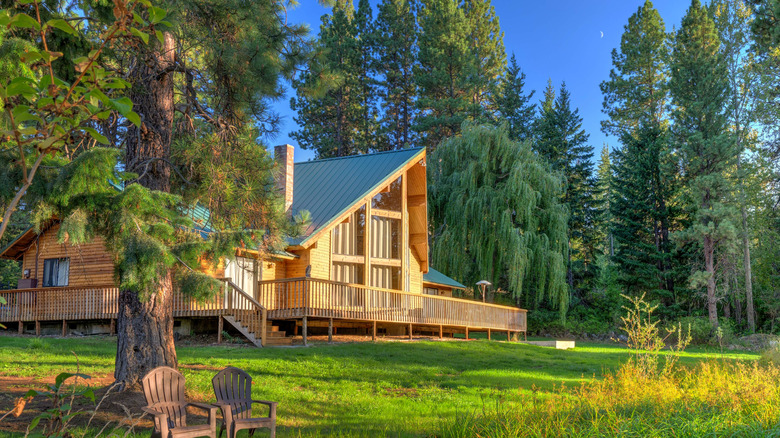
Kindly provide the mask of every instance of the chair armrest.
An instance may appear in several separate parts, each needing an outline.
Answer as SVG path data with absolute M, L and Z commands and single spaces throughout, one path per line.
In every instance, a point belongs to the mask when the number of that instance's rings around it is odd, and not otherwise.
M 216 426 L 216 412 L 219 407 L 214 405 L 203 403 L 193 402 L 189 402 L 186 406 L 191 406 L 208 412 L 208 422 L 214 430 Z
M 269 418 L 275 419 L 278 402 L 267 401 L 261 400 L 252 400 L 252 403 L 263 404 L 268 406 L 269 408 Z
M 153 416 L 155 421 L 154 422 L 156 427 L 159 428 L 159 431 L 162 437 L 168 437 L 169 433 L 168 415 L 160 411 L 147 407 L 142 407 L 141 410 Z

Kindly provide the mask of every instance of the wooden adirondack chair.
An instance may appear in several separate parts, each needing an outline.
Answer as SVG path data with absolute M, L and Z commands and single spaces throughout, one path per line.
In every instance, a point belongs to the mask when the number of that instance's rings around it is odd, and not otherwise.
M 151 370 L 142 380 L 144 393 L 148 406 L 142 409 L 154 417 L 155 428 L 151 438 L 188 438 L 207 437 L 216 438 L 216 407 L 208 404 L 189 402 L 185 401 L 185 379 L 180 373 L 171 368 L 163 366 Z M 187 426 L 186 419 L 187 415 L 186 410 L 188 405 L 208 412 L 208 424 Z
M 254 433 L 255 429 L 262 428 L 270 428 L 271 438 L 275 438 L 276 416 L 277 402 L 257 400 L 252 400 L 251 395 L 252 378 L 249 374 L 239 368 L 227 367 L 215 375 L 212 381 L 217 401 L 216 405 L 222 410 L 223 422 L 220 427 L 219 436 L 221 438 L 223 430 L 227 429 L 229 438 L 234 438 L 239 430 L 249 430 L 250 438 Z M 269 407 L 269 416 L 252 418 L 252 403 L 264 404 Z

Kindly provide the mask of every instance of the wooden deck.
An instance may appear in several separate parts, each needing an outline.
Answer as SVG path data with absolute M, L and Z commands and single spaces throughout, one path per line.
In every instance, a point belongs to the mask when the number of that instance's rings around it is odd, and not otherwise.
M 257 297 L 258 302 L 267 309 L 269 319 L 299 319 L 304 317 L 421 325 L 454 327 L 515 332 L 525 332 L 527 328 L 527 311 L 519 308 L 448 297 L 410 293 L 310 278 L 294 278 L 260 282 Z
M 258 345 L 265 337 L 266 320 L 319 319 L 374 322 L 409 325 L 454 328 L 469 330 L 490 330 L 511 332 L 525 332 L 527 328 L 526 310 L 517 308 L 447 297 L 409 293 L 309 278 L 296 278 L 260 282 L 256 298 L 249 296 L 227 279 L 223 293 L 204 302 L 197 302 L 178 293 L 174 295 L 173 317 L 223 317 Z M 108 320 L 117 318 L 119 291 L 113 284 L 100 287 L 75 287 L 24 289 L 0 291 L 0 296 L 7 302 L 0 305 L 0 323 L 91 320 Z

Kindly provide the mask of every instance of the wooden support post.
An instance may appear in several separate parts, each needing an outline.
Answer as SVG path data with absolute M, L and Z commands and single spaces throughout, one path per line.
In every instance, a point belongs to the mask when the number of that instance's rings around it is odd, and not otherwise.
M 377 325 L 376 321 L 373 321 L 372 334 L 372 341 L 376 341 L 377 327 Z
M 443 326 L 441 325 L 439 325 L 439 339 L 442 339 L 443 337 Z
M 294 327 L 294 336 L 298 336 L 298 333 L 299 331 L 297 323 L 296 323 Z
M 35 323 L 35 332 L 36 336 L 40 336 L 40 321 L 36 320 Z
M 223 317 L 219 315 L 218 320 L 218 327 L 217 340 L 217 344 L 221 344 L 223 339 L 223 334 L 222 336 L 223 328 Z
M 507 342 L 510 342 L 511 340 L 511 331 L 508 330 L 507 333 Z
M 307 316 L 303 316 L 302 321 L 302 335 L 303 345 L 306 346 L 308 345 L 307 334 L 307 329 L 308 325 Z
M 267 315 L 267 311 L 264 307 L 261 311 L 261 346 L 266 348 L 267 344 L 267 336 L 268 326 Z
M 62 322 L 62 330 L 61 335 L 62 337 L 66 337 L 68 333 L 68 328 L 66 320 L 63 319 Z
M 23 322 L 21 320 L 19 321 L 18 322 L 18 333 L 19 335 L 23 334 L 24 328 Z
M 408 325 L 408 336 L 409 340 L 412 340 L 413 338 L 413 334 L 412 325 L 410 322 Z
M 328 343 L 332 343 L 333 339 L 333 334 L 334 330 L 333 323 L 333 318 L 329 318 L 328 329 Z
M 465 339 L 468 340 L 469 338 L 469 330 L 468 325 L 465 329 Z
M 488 340 L 491 340 L 491 330 L 492 329 L 488 328 L 487 335 Z
M 112 335 L 112 336 L 117 334 L 116 331 L 116 319 L 111 319 L 110 322 L 110 335 Z
M 524 341 L 527 341 L 527 331 L 523 331 L 524 337 Z

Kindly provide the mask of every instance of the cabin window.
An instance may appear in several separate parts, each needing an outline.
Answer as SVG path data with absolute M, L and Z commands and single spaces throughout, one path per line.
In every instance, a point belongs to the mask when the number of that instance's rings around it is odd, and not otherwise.
M 425 287 L 424 290 L 424 294 L 429 295 L 439 295 L 439 291 L 437 288 Z
M 55 258 L 51 259 L 45 259 L 43 267 L 43 287 L 50 287 L 67 286 L 69 281 L 69 258 Z
M 240 257 L 236 257 L 233 259 L 227 259 L 225 267 L 225 276 L 231 279 L 232 282 L 242 290 L 251 296 L 255 297 L 255 289 L 259 275 L 259 264 L 256 259 Z
M 366 207 L 364 206 L 348 217 L 349 218 L 335 227 L 333 231 L 333 254 L 352 256 L 364 256 L 364 250 L 365 229 L 366 221 Z
M 372 209 L 386 210 L 398 212 L 401 212 L 402 208 L 402 177 L 399 177 L 382 191 L 373 197 L 372 202 Z
M 371 287 L 386 289 L 401 290 L 401 267 L 387 266 L 372 264 L 371 267 Z
M 350 263 L 334 262 L 332 265 L 332 280 L 343 283 L 358 284 L 364 284 L 364 264 Z

